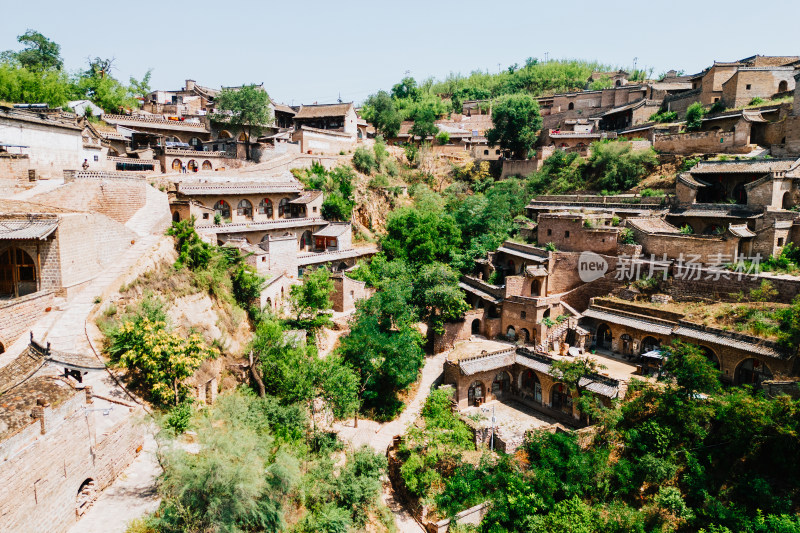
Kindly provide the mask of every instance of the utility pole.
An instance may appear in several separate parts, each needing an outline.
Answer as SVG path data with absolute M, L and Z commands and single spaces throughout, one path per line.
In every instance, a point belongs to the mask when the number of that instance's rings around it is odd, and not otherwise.
M 633 60 L 633 71 L 634 75 L 636 73 L 636 69 L 638 58 L 639 57 L 634 57 Z
M 548 63 L 549 59 L 549 52 L 545 52 L 544 55 L 545 59 L 545 63 Z
M 501 71 L 501 63 L 499 63 L 497 64 L 498 68 L 498 73 L 502 72 Z
M 492 408 L 491 427 L 490 449 L 493 453 L 494 447 L 494 443 L 495 425 L 496 421 L 495 412 L 495 407 L 493 404 Z

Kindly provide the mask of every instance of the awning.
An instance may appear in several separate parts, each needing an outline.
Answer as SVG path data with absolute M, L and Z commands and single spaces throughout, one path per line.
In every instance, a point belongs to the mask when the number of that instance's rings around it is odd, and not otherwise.
M 50 220 L 36 220 L 20 219 L 18 220 L 4 220 L 0 221 L 0 240 L 24 240 L 33 239 L 44 240 L 57 230 L 58 224 L 58 220 L 54 219 Z
M 641 355 L 642 357 L 656 359 L 663 359 L 663 355 L 661 351 L 659 350 L 651 350 Z
M 737 225 L 729 224 L 729 230 L 732 234 L 741 238 L 753 238 L 756 234 L 749 229 L 745 224 Z

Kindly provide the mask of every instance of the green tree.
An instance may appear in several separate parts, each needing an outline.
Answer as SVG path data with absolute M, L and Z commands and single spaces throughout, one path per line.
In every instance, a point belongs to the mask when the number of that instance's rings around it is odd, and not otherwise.
M 664 370 L 675 379 L 678 386 L 684 394 L 705 393 L 714 393 L 719 391 L 721 386 L 719 370 L 715 368 L 713 364 L 703 353 L 698 346 L 677 341 L 672 344 L 662 348 L 666 361 L 664 365 Z
M 421 142 L 425 142 L 427 138 L 435 135 L 439 130 L 435 123 L 437 117 L 437 113 L 434 107 L 430 105 L 424 105 L 417 110 L 415 115 L 413 118 L 414 122 L 410 130 L 410 134 L 415 137 L 419 137 Z
M 51 71 L 58 71 L 62 69 L 63 65 L 63 61 L 60 55 L 61 46 L 49 39 L 39 32 L 29 28 L 25 33 L 17 37 L 17 41 L 26 47 L 19 51 L 5 51 L 0 58 L 4 61 L 10 61 L 18 63 L 22 67 L 34 72 Z
M 303 283 L 290 286 L 289 304 L 299 323 L 304 318 L 315 318 L 322 311 L 330 309 L 332 305 L 330 295 L 334 288 L 334 284 L 330 277 L 330 272 L 325 266 L 311 270 L 306 270 L 303 275 Z
M 584 398 L 584 393 L 588 385 L 596 381 L 599 376 L 599 372 L 607 367 L 588 357 L 584 357 L 573 360 L 564 359 L 562 360 L 553 360 L 551 368 L 551 372 L 555 380 L 559 381 L 565 384 L 570 391 L 575 391 L 579 400 L 576 404 L 579 412 L 583 415 L 588 414 L 590 410 L 590 404 L 588 400 Z
M 416 80 L 412 77 L 404 77 L 399 83 L 394 85 L 392 89 L 392 96 L 397 99 L 415 99 L 419 96 L 419 91 Z
M 270 98 L 266 91 L 255 85 L 251 84 L 236 88 L 223 88 L 215 98 L 215 105 L 216 111 L 212 116 L 212 120 L 239 128 L 247 133 L 246 152 L 246 158 L 250 161 L 250 142 L 254 135 L 258 136 L 264 128 L 272 124 L 274 120 L 270 107 Z
M 502 149 L 511 151 L 514 158 L 527 160 L 528 154 L 533 147 L 537 139 L 538 133 L 542 126 L 542 120 L 539 110 L 538 102 L 530 95 L 522 94 L 502 96 L 494 105 L 492 112 L 493 127 L 486 132 L 489 145 L 499 145 Z
M 448 132 L 442 130 L 437 134 L 435 138 L 437 142 L 441 145 L 446 145 L 450 140 L 450 136 Z
M 401 123 L 401 117 L 395 106 L 394 99 L 385 91 L 381 91 L 368 97 L 363 108 L 363 114 L 364 118 L 375 126 L 376 130 L 387 138 L 391 138 L 396 137 L 399 132 Z
M 429 209 L 406 207 L 391 212 L 388 217 L 386 227 L 386 233 L 381 242 L 384 251 L 390 259 L 397 258 L 404 259 L 412 265 L 420 265 L 438 261 L 450 264 L 461 242 L 460 232 L 452 216 L 439 208 Z
M 346 418 L 358 412 L 360 406 L 359 397 L 360 387 L 358 374 L 348 365 L 344 361 L 339 354 L 333 353 L 319 363 L 318 382 L 317 381 L 318 395 L 324 399 L 334 415 L 338 419 Z
M 422 266 L 414 283 L 412 301 L 420 310 L 420 319 L 429 320 L 435 332 L 439 334 L 444 334 L 444 322 L 459 320 L 470 307 L 465 300 L 463 291 L 458 287 L 459 275 L 451 268 L 444 264 L 436 262 Z
M 685 117 L 686 123 L 686 129 L 689 131 L 694 131 L 699 130 L 702 125 L 702 120 L 706 113 L 706 110 L 700 102 L 693 102 L 687 109 Z
M 651 147 L 645 150 L 633 150 L 630 144 L 616 141 L 600 141 L 591 144 L 592 153 L 587 165 L 589 173 L 594 176 L 598 188 L 613 191 L 627 190 L 637 185 L 640 181 L 658 162 L 657 156 Z

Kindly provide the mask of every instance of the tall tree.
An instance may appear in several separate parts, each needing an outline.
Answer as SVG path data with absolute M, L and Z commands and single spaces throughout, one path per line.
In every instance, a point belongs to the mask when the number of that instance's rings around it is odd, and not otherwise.
M 314 318 L 321 311 L 330 309 L 331 305 L 330 293 L 333 291 L 334 285 L 330 278 L 330 273 L 324 266 L 311 271 L 306 270 L 303 276 L 303 283 L 299 285 L 293 285 L 290 289 L 290 305 L 299 322 L 304 318 Z
M 11 61 L 19 63 L 22 67 L 35 72 L 39 72 L 53 70 L 61 70 L 63 66 L 63 61 L 60 55 L 61 46 L 49 39 L 39 32 L 29 28 L 25 33 L 17 37 L 17 41 L 25 46 L 24 50 L 16 51 L 7 51 L 2 54 L 2 59 L 6 61 Z
M 440 263 L 433 263 L 422 266 L 413 287 L 413 302 L 420 310 L 420 319 L 430 321 L 435 332 L 439 334 L 444 334 L 444 322 L 460 319 L 469 308 L 465 300 L 463 291 L 458 287 L 459 275 L 447 265 Z
M 439 130 L 435 123 L 437 117 L 437 113 L 433 106 L 425 105 L 417 109 L 413 118 L 414 122 L 410 130 L 412 136 L 420 137 L 420 142 L 424 142 L 428 137 L 436 135 Z
M 401 117 L 396 108 L 392 97 L 385 91 L 381 91 L 371 96 L 366 100 L 363 111 L 365 119 L 373 124 L 378 132 L 382 134 L 387 138 L 396 137 L 400 129 Z
M 531 96 L 527 94 L 512 94 L 501 97 L 495 104 L 492 111 L 493 127 L 486 132 L 488 142 L 492 145 L 498 145 L 505 150 L 509 150 L 516 159 L 525 159 L 537 140 L 538 132 L 542 126 L 542 120 L 539 110 L 538 102 Z
M 247 133 L 246 152 L 247 161 L 251 159 L 250 150 L 250 140 L 253 135 L 259 135 L 264 128 L 272 124 L 274 119 L 269 106 L 270 98 L 266 91 L 256 85 L 252 84 L 236 88 L 223 88 L 215 98 L 216 113 L 212 114 L 212 120 L 237 127 Z

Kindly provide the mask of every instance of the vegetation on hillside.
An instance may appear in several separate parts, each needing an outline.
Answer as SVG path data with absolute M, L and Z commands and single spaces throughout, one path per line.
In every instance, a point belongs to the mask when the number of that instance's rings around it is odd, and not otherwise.
M 87 69 L 69 74 L 64 70 L 60 46 L 35 30 L 28 30 L 16 39 L 24 47 L 20 50 L 8 50 L 0 54 L 0 101 L 19 103 L 46 103 L 53 107 L 66 106 L 69 100 L 88 99 L 107 112 L 116 113 L 122 108 L 138 107 L 140 98 L 149 92 L 150 70 L 139 80 L 132 77 L 127 85 L 113 77 L 111 72 L 114 68 L 114 60 L 97 57 L 87 60 Z

